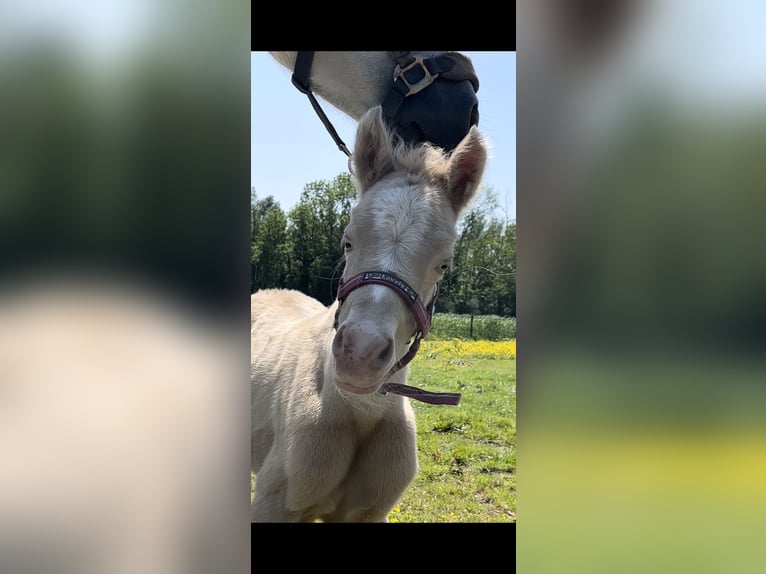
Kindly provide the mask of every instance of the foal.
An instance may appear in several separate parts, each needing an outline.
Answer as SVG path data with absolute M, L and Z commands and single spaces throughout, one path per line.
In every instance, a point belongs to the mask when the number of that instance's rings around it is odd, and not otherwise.
M 256 489 L 251 518 L 255 521 L 384 521 L 416 473 L 417 459 L 414 413 L 407 399 L 386 389 L 405 384 L 411 343 L 424 335 L 424 315 L 452 258 L 458 216 L 477 190 L 486 163 L 486 145 L 474 126 L 451 154 L 426 144 L 412 148 L 393 138 L 382 121 L 380 107 L 375 107 L 360 120 L 353 154 L 359 198 L 342 239 L 346 262 L 342 281 L 349 287 L 330 308 L 296 291 L 266 290 L 254 294 L 251 301 L 252 469 L 256 474 Z M 367 271 L 385 279 L 381 285 L 360 281 Z

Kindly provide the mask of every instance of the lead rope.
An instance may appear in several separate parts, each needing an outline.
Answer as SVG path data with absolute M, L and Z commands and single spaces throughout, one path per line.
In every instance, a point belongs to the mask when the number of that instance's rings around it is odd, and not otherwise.
M 380 394 L 384 395 L 388 393 L 399 395 L 423 402 L 428 404 L 457 406 L 461 398 L 461 393 L 434 392 L 426 391 L 416 387 L 395 383 L 384 383 L 381 388 Z
M 296 88 L 307 96 L 313 108 L 338 147 L 349 159 L 349 171 L 353 174 L 351 159 L 351 153 L 343 141 L 338 134 L 313 94 L 311 90 L 310 74 L 314 56 L 314 51 L 297 51 L 296 61 L 291 81 Z

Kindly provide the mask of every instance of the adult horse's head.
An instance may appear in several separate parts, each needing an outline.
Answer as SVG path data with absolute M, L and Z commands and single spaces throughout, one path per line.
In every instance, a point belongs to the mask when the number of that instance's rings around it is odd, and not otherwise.
M 342 239 L 346 262 L 343 278 L 344 283 L 356 281 L 357 287 L 342 294 L 337 317 L 337 328 L 332 347 L 336 368 L 336 383 L 340 389 L 359 394 L 376 392 L 397 364 L 408 352 L 410 342 L 424 322 L 415 318 L 416 305 L 404 303 L 416 293 L 419 304 L 426 308 L 434 295 L 436 286 L 451 263 L 458 216 L 476 192 L 484 169 L 487 154 L 485 141 L 474 126 L 449 155 L 428 143 L 412 147 L 391 136 L 382 119 L 381 108 L 375 107 L 360 120 L 353 155 L 359 198 Z M 378 272 L 385 280 L 380 284 L 358 280 L 366 272 Z
M 326 100 L 358 121 L 366 112 L 377 105 L 381 106 L 385 122 L 403 140 L 413 144 L 428 142 L 438 146 L 450 153 L 479 121 L 478 98 L 479 80 L 470 58 L 458 52 L 433 51 L 363 52 L 326 52 L 301 51 L 297 52 L 271 52 L 275 59 L 293 72 L 292 82 L 301 92 L 306 94 L 315 110 L 340 149 L 345 153 L 350 153 L 313 95 L 313 89 Z
M 459 52 L 394 52 L 396 65 L 395 72 L 398 76 L 386 94 L 382 104 L 384 118 L 394 131 L 406 141 L 414 143 L 429 142 L 443 148 L 449 152 L 461 142 L 472 126 L 477 126 L 479 121 L 478 97 L 479 81 L 470 59 Z M 419 90 L 418 83 L 427 86 Z

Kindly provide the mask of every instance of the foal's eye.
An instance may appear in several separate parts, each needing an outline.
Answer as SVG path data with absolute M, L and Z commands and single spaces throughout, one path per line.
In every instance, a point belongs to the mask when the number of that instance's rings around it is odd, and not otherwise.
M 351 250 L 352 248 L 352 246 L 350 242 L 348 241 L 344 241 L 343 244 L 344 251 L 347 252 Z

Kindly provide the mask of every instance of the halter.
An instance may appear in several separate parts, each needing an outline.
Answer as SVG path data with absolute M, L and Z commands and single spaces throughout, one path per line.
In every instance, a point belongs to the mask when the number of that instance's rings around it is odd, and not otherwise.
M 466 72 L 465 68 L 454 69 L 458 59 L 468 60 L 464 55 L 453 52 L 429 58 L 414 56 L 408 51 L 391 52 L 395 63 L 391 85 L 382 102 L 383 117 L 405 140 L 413 142 L 428 141 L 451 151 L 472 126 L 478 124 L 478 101 L 475 95 L 480 84 L 474 71 Z M 294 86 L 307 96 L 313 108 L 338 147 L 350 160 L 352 154 L 337 132 L 312 92 L 310 76 L 315 51 L 298 51 L 291 80 Z M 421 97 L 406 100 L 433 85 L 437 86 L 434 99 L 428 100 Z M 453 132 L 459 122 L 463 122 L 458 131 L 462 131 L 457 138 Z M 444 106 L 449 102 L 449 117 L 444 117 Z M 444 80 L 448 86 L 435 83 L 438 79 Z
M 334 328 L 338 328 L 338 317 L 341 305 L 351 292 L 360 287 L 372 284 L 382 285 L 391 289 L 404 301 L 416 321 L 416 330 L 413 336 L 413 340 L 407 352 L 392 368 L 388 373 L 389 377 L 409 363 L 418 352 L 421 340 L 425 337 L 430 330 L 434 308 L 437 297 L 438 285 L 435 284 L 432 299 L 424 306 L 417 293 L 402 279 L 395 274 L 381 271 L 366 271 L 353 276 L 345 281 L 341 278 L 336 298 L 339 302 L 335 318 Z M 409 397 L 427 403 L 457 405 L 461 397 L 460 393 L 434 393 L 406 385 L 391 383 L 384 383 L 379 391 L 383 395 L 390 393 Z

